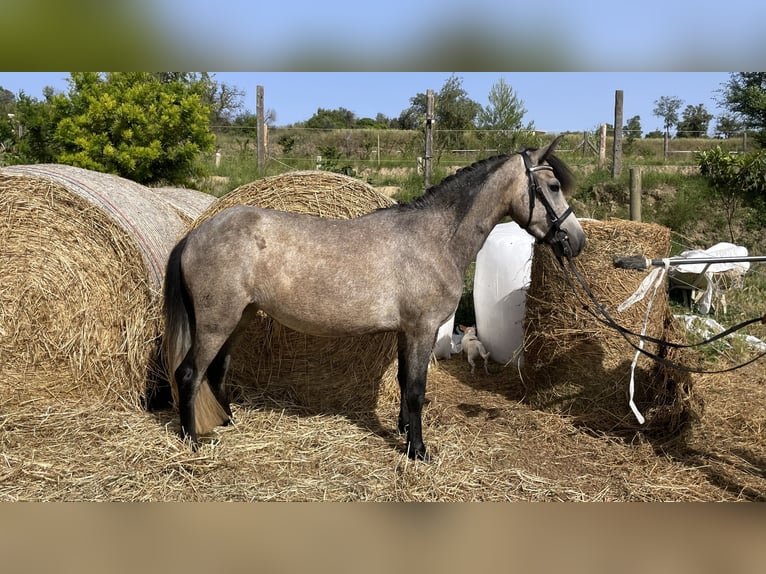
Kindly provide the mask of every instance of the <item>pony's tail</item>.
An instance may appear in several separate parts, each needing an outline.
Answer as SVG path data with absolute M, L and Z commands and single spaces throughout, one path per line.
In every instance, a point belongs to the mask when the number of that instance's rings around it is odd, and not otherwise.
M 162 342 L 162 362 L 168 381 L 170 382 L 174 404 L 178 405 L 178 387 L 175 377 L 175 372 L 182 362 L 191 346 L 195 328 L 195 322 L 193 304 L 184 283 L 181 259 L 188 238 L 183 237 L 170 253 L 164 279 L 163 300 L 163 314 L 165 326 L 165 335 Z M 203 380 L 195 400 L 195 430 L 198 435 L 208 434 L 214 427 L 228 422 L 229 418 L 210 388 L 207 380 Z

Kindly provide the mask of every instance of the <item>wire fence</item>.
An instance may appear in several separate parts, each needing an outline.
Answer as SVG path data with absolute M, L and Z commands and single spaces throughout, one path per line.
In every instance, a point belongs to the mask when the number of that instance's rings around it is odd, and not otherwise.
M 327 129 L 292 127 L 269 127 L 266 131 L 266 152 L 269 159 L 291 164 L 297 162 L 304 166 L 312 164 L 343 163 L 356 166 L 381 167 L 406 164 L 415 165 L 425 154 L 425 130 L 411 130 L 353 128 L 347 129 Z M 434 129 L 433 158 L 435 164 L 472 161 L 498 153 L 509 153 L 525 147 L 537 147 L 549 141 L 556 134 L 529 130 L 448 130 Z M 726 138 L 694 137 L 673 137 L 666 141 L 661 137 L 634 137 L 629 130 L 623 130 L 622 154 L 637 161 L 660 162 L 669 160 L 675 163 L 694 163 L 694 153 L 719 146 L 730 153 L 741 153 L 748 150 L 745 136 Z M 603 141 L 600 131 L 566 132 L 557 152 L 570 161 L 588 163 L 597 161 L 600 153 L 612 154 L 614 135 L 608 130 Z M 257 145 L 256 128 L 240 126 L 214 126 L 217 139 L 217 151 L 223 158 L 235 156 L 255 156 Z

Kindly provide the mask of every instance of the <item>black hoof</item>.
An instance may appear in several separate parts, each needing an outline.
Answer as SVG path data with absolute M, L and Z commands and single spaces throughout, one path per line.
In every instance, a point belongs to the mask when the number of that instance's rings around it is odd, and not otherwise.
M 432 460 L 430 454 L 426 452 L 426 449 L 424 445 L 416 449 L 412 448 L 411 444 L 408 444 L 407 449 L 407 454 L 410 459 L 415 460 L 421 461 L 429 464 Z
M 199 442 L 197 436 L 190 434 L 186 432 L 182 429 L 180 436 L 181 440 L 194 452 L 198 451 L 199 446 Z

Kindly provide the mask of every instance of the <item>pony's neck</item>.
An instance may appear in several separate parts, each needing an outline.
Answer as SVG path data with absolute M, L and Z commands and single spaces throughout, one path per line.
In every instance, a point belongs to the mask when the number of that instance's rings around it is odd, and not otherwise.
M 456 218 L 452 226 L 453 231 L 449 240 L 456 264 L 464 272 L 476 256 L 493 228 L 509 214 L 509 208 L 515 197 L 523 197 L 526 187 L 526 180 L 518 175 L 513 175 L 515 156 L 511 156 L 499 167 L 473 189 L 464 191 L 464 196 L 469 202 L 456 213 Z M 520 171 L 522 177 L 524 172 Z

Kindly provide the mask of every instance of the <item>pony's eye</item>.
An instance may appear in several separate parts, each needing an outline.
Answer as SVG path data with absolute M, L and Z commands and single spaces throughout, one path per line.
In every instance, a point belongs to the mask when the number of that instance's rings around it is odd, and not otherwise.
M 559 182 L 557 181 L 551 181 L 549 185 L 549 189 L 553 192 L 560 192 L 561 190 L 561 186 Z

